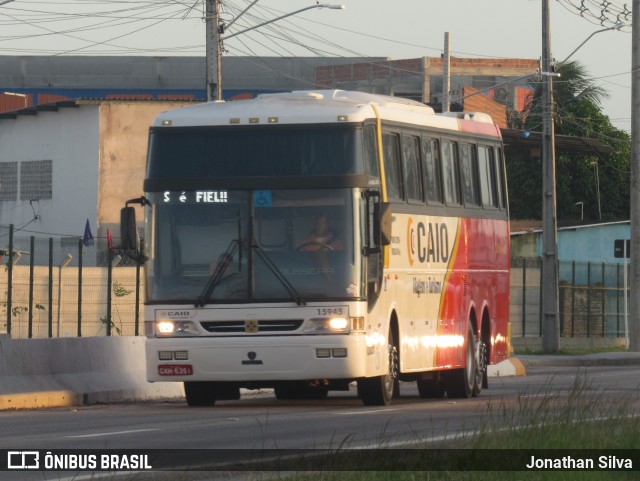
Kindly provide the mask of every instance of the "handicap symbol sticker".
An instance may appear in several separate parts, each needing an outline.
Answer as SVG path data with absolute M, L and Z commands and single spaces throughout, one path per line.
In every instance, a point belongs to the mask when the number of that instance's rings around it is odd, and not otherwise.
M 254 191 L 254 207 L 272 207 L 272 194 L 270 190 L 260 190 L 258 191 Z

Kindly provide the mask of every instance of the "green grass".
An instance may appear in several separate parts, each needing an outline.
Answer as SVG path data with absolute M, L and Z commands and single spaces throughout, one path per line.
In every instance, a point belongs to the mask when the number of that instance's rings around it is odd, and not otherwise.
M 604 391 L 595 388 L 585 374 L 578 374 L 568 392 L 555 392 L 548 386 L 534 392 L 522 392 L 515 401 L 502 401 L 494 404 L 489 401 L 482 417 L 482 425 L 471 435 L 434 444 L 411 445 L 410 448 L 423 448 L 427 454 L 435 448 L 451 448 L 473 450 L 482 457 L 481 449 L 495 449 L 500 451 L 490 451 L 489 457 L 496 458 L 500 468 L 500 456 L 508 457 L 510 452 L 504 448 L 525 450 L 525 454 L 537 449 L 545 449 L 552 453 L 557 453 L 559 449 L 593 449 L 596 458 L 606 450 L 640 450 L 640 418 L 637 411 L 640 394 L 638 390 L 625 398 L 613 398 Z M 640 466 L 634 466 L 636 472 L 614 471 L 495 471 L 424 471 L 424 461 L 390 467 L 388 471 L 347 471 L 314 473 L 274 474 L 266 478 L 302 481 L 406 481 L 481 481 L 485 480 L 528 481 L 547 480 L 551 481 L 636 480 L 640 478 Z M 384 441 L 379 446 L 384 449 Z

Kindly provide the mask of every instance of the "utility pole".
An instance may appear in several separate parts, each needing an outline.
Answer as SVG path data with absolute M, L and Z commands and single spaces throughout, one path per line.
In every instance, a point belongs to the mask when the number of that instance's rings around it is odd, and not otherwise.
M 206 27 L 206 57 L 207 101 L 218 100 L 222 100 L 221 87 L 221 78 L 222 72 L 221 63 L 222 57 L 220 35 L 219 8 L 219 0 L 206 0 L 206 11 L 205 15 Z
M 632 156 L 631 163 L 630 208 L 630 252 L 631 256 L 630 289 L 629 345 L 630 351 L 640 351 L 640 220 L 640 91 L 640 0 L 633 0 L 632 7 L 632 74 L 631 130 Z
M 556 181 L 555 174 L 555 143 L 554 130 L 553 83 L 552 79 L 549 0 L 542 0 L 542 74 L 544 81 L 542 96 L 542 153 L 543 175 L 542 196 L 543 241 L 542 250 L 542 320 L 543 352 L 548 353 L 557 353 L 559 349 L 559 321 L 557 259 Z
M 451 103 L 450 93 L 451 89 L 450 88 L 451 77 L 450 70 L 450 32 L 445 32 L 444 37 L 444 48 L 443 71 L 443 96 L 442 105 L 441 109 L 443 113 L 450 111 L 450 101 Z

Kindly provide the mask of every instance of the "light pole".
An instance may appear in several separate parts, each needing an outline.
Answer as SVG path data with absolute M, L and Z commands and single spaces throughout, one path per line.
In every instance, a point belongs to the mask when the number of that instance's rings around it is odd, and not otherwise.
M 561 63 L 566 63 L 568 59 L 574 55 L 584 44 L 594 36 L 599 33 L 605 32 L 611 30 L 619 30 L 626 25 L 620 21 L 613 25 L 613 26 L 595 31 L 591 34 L 566 57 Z
M 557 353 L 559 349 L 559 319 L 557 259 L 557 238 L 555 152 L 553 85 L 552 77 L 560 75 L 552 73 L 550 27 L 549 0 L 542 0 L 542 73 L 545 77 L 542 95 L 542 147 L 543 181 L 542 190 L 543 197 L 542 208 L 543 231 L 542 248 L 542 322 L 543 352 L 548 353 Z M 614 29 L 619 29 L 624 25 L 619 21 L 612 27 L 599 30 L 594 32 L 566 57 L 561 63 L 565 62 L 587 42 L 595 34 Z
M 71 254 L 67 254 L 65 258 L 61 263 L 59 267 L 58 274 L 58 294 L 57 317 L 57 337 L 60 337 L 60 318 L 62 298 L 62 271 L 71 261 L 73 257 Z
M 207 100 L 222 100 L 222 43 L 225 40 L 283 19 L 316 8 L 321 9 L 325 8 L 330 9 L 343 10 L 347 7 L 343 5 L 321 4 L 320 3 L 299 9 L 237 32 L 227 35 L 223 35 L 226 30 L 252 6 L 260 0 L 255 0 L 233 20 L 226 26 L 220 22 L 219 9 L 219 0 L 207 0 L 207 11 L 206 15 L 207 27 Z

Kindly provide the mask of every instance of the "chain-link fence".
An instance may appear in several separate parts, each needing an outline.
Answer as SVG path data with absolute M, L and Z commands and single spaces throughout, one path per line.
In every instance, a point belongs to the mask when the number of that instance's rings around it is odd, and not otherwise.
M 625 302 L 624 265 L 615 263 L 601 263 L 566 261 L 559 261 L 558 266 L 559 288 L 559 317 L 561 338 L 584 338 L 597 337 L 616 338 L 625 336 Z M 538 337 L 542 336 L 541 295 L 540 287 L 542 276 L 541 258 L 514 258 L 511 263 L 511 298 L 510 313 L 513 337 Z

